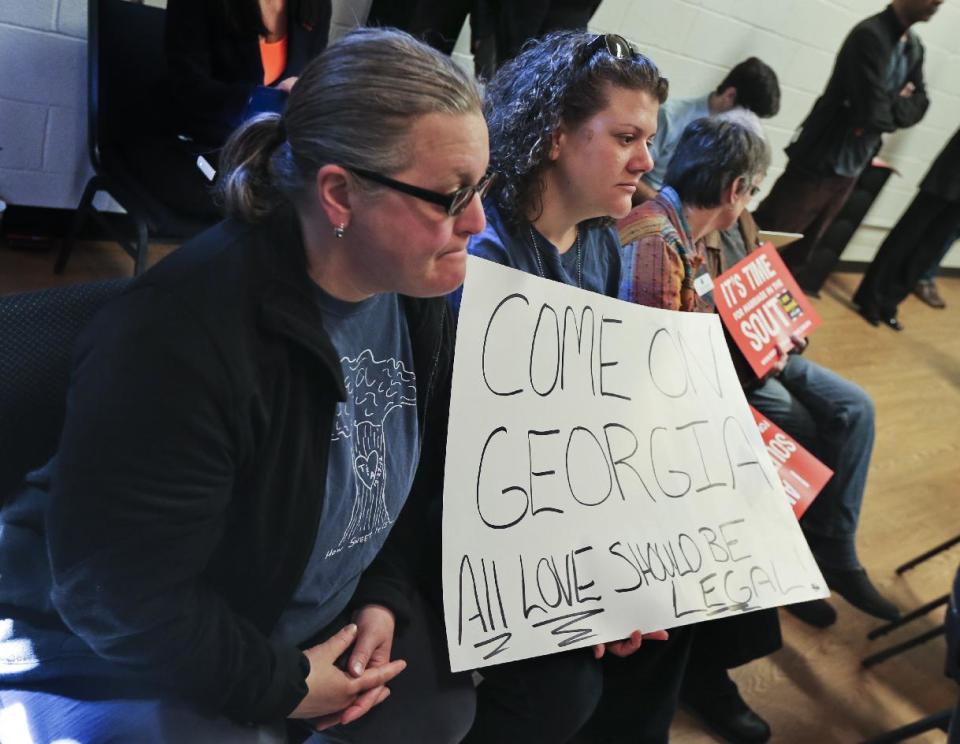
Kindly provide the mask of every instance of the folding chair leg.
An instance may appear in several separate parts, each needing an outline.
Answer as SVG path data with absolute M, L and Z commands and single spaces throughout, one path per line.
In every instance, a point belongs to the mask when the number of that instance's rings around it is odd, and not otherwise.
M 953 710 L 946 709 L 932 715 L 865 741 L 861 744 L 894 744 L 934 729 L 938 728 L 943 731 L 947 730 Z
M 904 615 L 899 619 L 888 623 L 872 630 L 867 635 L 868 639 L 873 640 L 887 634 L 900 627 L 907 624 L 941 606 L 947 605 L 949 601 L 949 595 L 943 595 L 943 596 L 925 604 Z
M 924 632 L 909 640 L 864 658 L 861 663 L 862 668 L 869 668 L 889 658 L 944 634 L 945 630 L 943 626 Z
M 92 202 L 96 194 L 100 189 L 99 177 L 94 176 L 88 181 L 79 204 L 74 215 L 68 235 L 62 244 L 54 268 L 54 274 L 62 274 L 64 270 L 78 236 L 88 217 L 89 210 L 93 209 Z
M 960 534 L 913 559 L 903 564 L 896 569 L 896 573 L 900 575 L 928 559 L 952 547 L 960 542 Z
M 134 260 L 134 275 L 138 276 L 146 270 L 149 250 L 148 229 L 145 221 L 141 218 L 136 220 L 137 239 Z

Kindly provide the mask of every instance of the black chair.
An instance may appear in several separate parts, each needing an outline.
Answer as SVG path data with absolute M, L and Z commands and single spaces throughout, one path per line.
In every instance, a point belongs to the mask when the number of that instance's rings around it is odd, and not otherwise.
M 947 605 L 943 626 L 930 631 L 912 640 L 865 659 L 863 663 L 865 667 L 870 666 L 939 635 L 945 635 L 947 642 L 947 654 L 945 666 L 946 675 L 960 682 L 960 611 L 957 606 L 960 602 L 960 567 L 954 575 L 951 593 L 920 608 L 891 626 L 897 627 L 941 605 Z M 865 741 L 861 744 L 894 744 L 936 729 L 947 732 L 952 719 L 957 719 L 960 709 L 947 708 L 918 720 Z M 870 633 L 868 637 L 873 638 L 890 631 L 893 627 L 885 626 Z M 872 663 L 866 664 L 869 659 Z
M 63 422 L 73 347 L 77 335 L 97 311 L 128 284 L 129 279 L 81 284 L 0 298 L 0 455 L 0 503 L 4 502 L 27 473 L 45 463 L 56 450 Z
M 940 607 L 948 604 L 951 595 L 945 594 L 905 614 L 900 618 L 870 631 L 867 636 L 869 640 L 874 640 L 910 623 Z M 938 627 L 924 632 L 913 638 L 864 658 L 861 663 L 864 668 L 868 668 L 939 636 L 944 634 L 944 627 Z M 920 564 L 960 543 L 960 536 L 956 536 L 948 540 L 897 567 L 896 572 L 900 576 Z
M 960 535 L 957 535 L 897 567 L 896 572 L 899 576 L 907 571 L 911 570 L 920 564 L 960 543 Z
M 133 259 L 135 275 L 146 269 L 149 237 L 158 236 L 180 239 L 192 236 L 216 220 L 208 215 L 185 214 L 164 202 L 153 184 L 165 180 L 156 172 L 175 158 L 188 157 L 174 135 L 170 112 L 171 102 L 164 45 L 165 10 L 122 0 L 88 0 L 88 149 L 95 175 L 87 183 L 69 233 L 62 246 L 55 267 L 56 274 L 63 271 L 79 234 L 89 217 L 93 216 Z M 92 205 L 97 192 L 106 192 L 127 212 L 126 218 L 115 214 L 108 219 Z

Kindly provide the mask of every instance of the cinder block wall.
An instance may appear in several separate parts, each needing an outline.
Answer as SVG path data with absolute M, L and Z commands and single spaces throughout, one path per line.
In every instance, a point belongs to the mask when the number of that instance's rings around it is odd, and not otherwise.
M 0 113 L 0 197 L 11 203 L 54 207 L 75 206 L 89 173 L 85 152 L 86 122 L 86 3 L 75 0 L 0 0 Z
M 765 124 L 774 148 L 774 163 L 765 185 L 769 187 L 786 163 L 782 149 L 826 83 L 836 52 L 849 29 L 861 19 L 883 8 L 883 2 L 870 0 L 603 0 L 591 26 L 595 31 L 622 33 L 652 57 L 671 80 L 671 96 L 700 95 L 717 85 L 727 69 L 749 55 L 759 56 L 776 69 L 784 92 L 781 112 Z M 89 173 L 86 152 L 86 0 L 0 0 L 0 131 L 0 196 L 10 203 L 67 208 L 75 206 Z M 881 155 L 902 174 L 890 181 L 847 250 L 845 259 L 868 260 L 915 193 L 916 187 L 934 157 L 960 123 L 960 15 L 960 5 L 945 2 L 931 22 L 915 26 L 927 48 L 926 74 L 931 106 L 926 118 L 917 126 L 888 137 Z M 366 17 L 371 0 L 335 0 L 331 35 L 335 38 Z M 465 32 L 454 55 L 467 68 L 471 64 Z M 953 250 L 945 265 L 960 266 L 960 249 Z M 166 0 L 148 0 L 149 4 L 164 5 Z
M 748 56 L 756 55 L 776 69 L 782 88 L 781 113 L 765 123 L 774 151 L 774 162 L 765 184 L 766 191 L 787 163 L 782 150 L 824 87 L 843 39 L 855 23 L 885 7 L 880 0 L 604 0 L 593 20 L 594 31 L 622 33 L 656 61 L 671 83 L 671 96 L 701 95 L 720 82 L 727 69 Z M 960 124 L 960 5 L 945 2 L 930 22 L 913 26 L 926 46 L 925 74 L 931 107 L 919 125 L 887 137 L 880 155 L 900 172 L 888 182 L 843 257 L 852 260 L 870 260 L 885 235 L 915 194 L 916 188 L 933 159 Z M 945 265 L 960 266 L 960 249 L 954 248 Z

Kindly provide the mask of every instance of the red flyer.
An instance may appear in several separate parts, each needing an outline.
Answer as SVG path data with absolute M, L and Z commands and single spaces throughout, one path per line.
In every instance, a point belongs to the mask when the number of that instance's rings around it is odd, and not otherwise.
M 825 466 L 784 431 L 751 406 L 751 411 L 772 462 L 775 466 L 796 517 L 800 518 L 832 476 L 834 472 Z
M 821 320 L 770 242 L 760 247 L 714 280 L 713 295 L 717 310 L 731 336 L 757 376 L 761 377 L 776 363 L 779 356 L 778 347 L 785 353 L 790 351 L 794 345 L 789 336 L 806 337 L 819 326 Z

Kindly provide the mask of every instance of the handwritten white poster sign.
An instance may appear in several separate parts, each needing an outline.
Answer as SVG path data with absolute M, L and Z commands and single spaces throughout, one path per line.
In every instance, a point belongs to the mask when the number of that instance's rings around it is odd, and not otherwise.
M 446 625 L 452 670 L 465 670 L 624 638 L 633 630 L 651 631 L 826 596 L 827 591 L 780 485 L 734 372 L 718 316 L 645 308 L 553 282 L 471 257 L 459 317 L 447 451 L 443 519 L 443 587 Z

